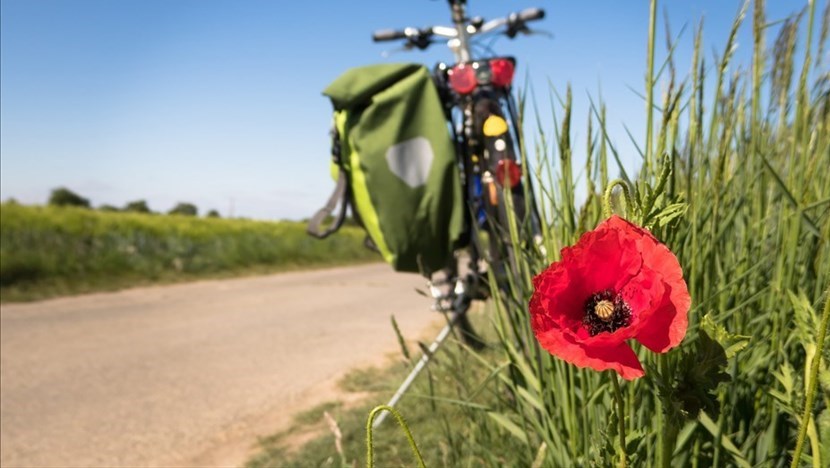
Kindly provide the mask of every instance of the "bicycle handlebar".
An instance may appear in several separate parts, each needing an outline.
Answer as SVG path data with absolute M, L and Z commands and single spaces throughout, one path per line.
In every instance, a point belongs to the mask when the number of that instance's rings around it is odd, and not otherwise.
M 522 22 L 531 21 L 542 19 L 545 17 L 545 13 L 543 9 L 539 8 L 528 8 L 518 13 L 518 17 Z
M 398 40 L 401 39 L 414 39 L 420 37 L 426 39 L 434 35 L 449 38 L 457 37 L 457 32 L 455 27 L 434 26 L 422 29 L 414 28 L 406 28 L 402 30 L 387 29 L 375 31 L 372 36 L 373 41 L 377 42 Z M 533 21 L 541 19 L 545 17 L 545 13 L 543 9 L 539 8 L 529 8 L 516 13 L 512 13 L 506 17 L 494 19 L 487 22 L 470 34 L 471 35 L 486 33 L 504 25 L 508 26 L 508 35 L 512 38 L 525 22 Z
M 373 41 L 377 42 L 404 39 L 407 37 L 404 31 L 400 30 L 387 29 L 383 30 L 379 30 L 374 32 L 372 36 Z

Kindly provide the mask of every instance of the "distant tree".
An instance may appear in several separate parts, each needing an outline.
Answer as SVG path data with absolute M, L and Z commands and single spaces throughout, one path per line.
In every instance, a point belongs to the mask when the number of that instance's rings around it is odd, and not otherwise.
M 144 200 L 138 200 L 132 201 L 127 203 L 122 211 L 130 212 L 143 213 L 152 213 L 146 201 Z
M 48 200 L 48 204 L 54 206 L 72 206 L 90 208 L 90 202 L 88 199 L 81 196 L 64 187 L 58 187 L 60 188 L 53 189 Z
M 19 202 L 13 197 L 11 197 L 7 199 L 5 203 L 9 205 L 19 205 Z
M 221 218 L 221 217 L 218 211 L 214 209 L 210 209 L 206 214 L 206 217 L 211 218 Z
M 98 207 L 99 212 L 100 211 L 107 212 L 116 212 L 120 211 L 120 209 L 112 205 L 108 204 L 103 204 Z
M 197 208 L 194 204 L 185 202 L 178 202 L 176 206 L 169 211 L 168 214 L 174 215 L 193 216 L 197 216 L 198 212 Z

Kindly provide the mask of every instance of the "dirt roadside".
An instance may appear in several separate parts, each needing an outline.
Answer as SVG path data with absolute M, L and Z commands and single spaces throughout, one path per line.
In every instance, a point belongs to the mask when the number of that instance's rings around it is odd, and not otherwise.
M 393 273 L 386 264 L 373 265 L 136 289 L 23 304 L 0 305 L 0 464 L 7 466 L 237 466 L 246 460 L 258 438 L 288 426 L 292 415 L 338 396 L 335 382 L 351 368 L 379 363 L 399 346 L 388 317 L 394 314 L 405 336 L 416 339 L 442 319 L 429 311 L 430 300 L 413 292 L 424 285 L 420 276 Z

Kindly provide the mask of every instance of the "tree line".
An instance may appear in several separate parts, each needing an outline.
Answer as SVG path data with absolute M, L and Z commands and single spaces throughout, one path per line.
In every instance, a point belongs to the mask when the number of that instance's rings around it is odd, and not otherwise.
M 49 206 L 69 206 L 93 209 L 89 199 L 82 196 L 64 187 L 60 187 L 52 190 L 48 201 Z M 108 204 L 103 204 L 96 208 L 100 211 L 117 212 L 128 212 L 154 214 L 155 212 L 151 210 L 146 200 L 135 200 L 127 203 L 121 208 Z M 165 213 L 171 215 L 198 216 L 198 209 L 195 204 L 187 202 L 178 202 L 174 207 Z M 211 209 L 205 215 L 206 217 L 219 218 L 220 216 L 217 210 Z

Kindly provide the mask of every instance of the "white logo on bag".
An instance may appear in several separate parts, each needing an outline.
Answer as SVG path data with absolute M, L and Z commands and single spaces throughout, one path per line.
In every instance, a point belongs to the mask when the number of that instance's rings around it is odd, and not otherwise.
M 434 156 L 429 140 L 423 137 L 416 137 L 391 146 L 386 153 L 386 159 L 390 170 L 410 187 L 415 188 L 425 184 L 428 178 L 431 166 Z

